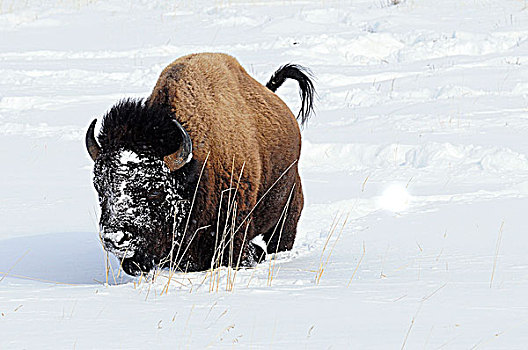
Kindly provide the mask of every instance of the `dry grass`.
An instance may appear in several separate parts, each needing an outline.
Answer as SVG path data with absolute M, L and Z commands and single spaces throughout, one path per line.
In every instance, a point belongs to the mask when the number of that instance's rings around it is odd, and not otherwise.
M 328 245 L 334 233 L 337 226 L 341 220 L 343 214 L 340 215 L 336 222 L 337 213 L 331 226 L 330 231 L 322 251 L 321 256 L 319 267 L 316 274 L 315 280 L 316 284 L 319 284 L 322 276 L 329 262 L 331 256 L 339 238 L 340 238 L 348 220 L 350 213 L 348 213 L 345 217 L 337 238 L 334 241 L 332 247 L 326 257 L 326 259 L 324 259 L 325 252 Z
M 404 349 L 409 336 L 412 329 L 414 325 L 416 319 L 423 305 L 424 300 L 423 299 L 419 306 L 417 311 L 411 320 L 411 323 L 405 337 L 401 348 L 402 350 Z
M 117 284 L 114 273 L 113 269 L 109 260 L 109 254 L 106 250 L 104 246 L 102 235 L 100 231 L 98 231 L 98 235 L 104 254 L 105 260 L 104 258 L 105 270 L 105 281 L 104 283 L 107 287 L 109 284 L 109 276 L 111 270 L 111 273 L 114 278 L 114 284 Z
M 319 268 L 317 269 L 316 280 L 317 281 L 319 275 L 323 267 L 323 263 L 324 255 L 326 248 L 334 232 L 337 225 L 336 219 L 338 218 L 339 213 L 336 213 L 333 220 L 326 240 L 321 253 Z M 339 221 L 340 219 L 342 217 L 339 217 Z
M 245 230 L 241 247 L 245 246 L 247 239 L 247 234 L 251 221 L 251 215 L 256 208 L 274 187 L 291 168 L 297 161 L 292 162 L 258 200 L 249 212 L 237 226 L 237 207 L 236 198 L 245 164 L 243 165 L 233 194 L 232 192 L 233 186 L 234 160 L 233 160 L 231 181 L 230 182 L 230 187 L 221 194 L 221 198 L 227 190 L 229 194 L 227 202 L 226 223 L 223 225 L 224 229 L 221 235 L 217 232 L 216 236 L 219 241 L 215 242 L 215 251 L 210 270 L 206 275 L 210 278 L 209 291 L 218 291 L 221 283 L 220 276 L 225 269 L 226 291 L 233 292 L 235 287 L 237 272 L 240 267 L 242 251 L 238 251 L 236 256 L 234 249 L 234 239 L 239 230 L 245 225 Z M 275 229 L 280 225 L 279 240 L 280 241 L 289 205 L 293 194 L 294 185 L 293 187 Z M 276 275 L 274 268 L 275 265 L 273 257 L 270 260 L 270 267 L 268 271 L 268 285 L 270 285 Z M 225 254 L 227 248 L 228 258 L 227 264 L 223 261 Z M 218 223 L 220 219 L 220 215 L 222 208 L 219 208 Z M 252 279 L 255 271 L 253 271 L 248 286 Z M 276 233 L 273 231 L 272 236 Z
M 495 252 L 493 266 L 490 282 L 490 288 L 492 288 L 492 285 L 496 268 L 497 261 L 501 243 L 503 231 L 504 221 L 502 221 L 499 231 L 498 237 L 497 239 Z
M 283 209 L 278 221 L 270 238 L 270 240 L 273 238 L 276 232 L 278 225 L 281 224 L 281 227 L 279 231 L 279 237 L 277 243 L 277 247 L 274 255 L 270 259 L 270 263 L 268 273 L 267 286 L 271 286 L 274 276 L 274 275 L 278 274 L 278 270 L 275 274 L 275 265 L 276 255 L 278 252 L 286 219 L 287 218 L 287 214 L 292 197 L 295 187 L 294 183 L 291 190 L 287 201 Z
M 210 151 L 206 157 L 201 169 L 192 199 L 183 234 L 179 243 L 175 241 L 176 234 L 177 212 L 174 212 L 173 221 L 173 227 L 171 249 L 166 259 L 160 261 L 160 265 L 163 265 L 168 262 L 169 264 L 169 277 L 166 284 L 162 290 L 160 296 L 164 292 L 167 294 L 173 277 L 178 269 L 184 255 L 187 251 L 199 230 L 204 228 L 200 228 L 196 230 L 185 248 L 184 253 L 180 256 L 181 247 L 183 246 L 183 241 L 186 235 L 192 211 L 201 179 L 210 155 Z M 156 281 L 162 271 L 160 268 L 156 268 L 157 271 L 153 274 L 152 283 Z M 177 243 L 178 249 L 175 256 L 174 254 L 174 250 Z M 176 258 L 180 257 L 180 258 L 177 264 L 173 265 Z
M 251 215 L 256 208 L 260 203 L 274 187 L 290 169 L 296 164 L 297 164 L 298 160 L 296 160 L 291 163 L 277 179 L 266 191 L 257 202 L 244 219 L 239 225 L 235 231 L 236 234 L 240 228 Z
M 402 350 L 404 349 L 409 336 L 412 329 L 414 325 L 418 315 L 421 310 L 422 307 L 425 302 L 437 293 L 447 285 L 447 283 L 446 283 L 441 286 L 428 295 L 424 297 L 423 297 L 415 314 L 411 319 L 411 323 L 405 337 L 401 348 Z
M 361 263 L 366 253 L 365 242 L 363 242 L 363 250 L 362 254 L 354 271 L 351 277 L 347 286 L 347 287 L 350 286 L 355 275 L 358 270 Z
M 76 286 L 83 285 L 85 284 L 75 283 L 69 283 L 56 281 L 33 277 L 16 274 L 10 274 L 10 276 L 17 278 L 34 281 L 48 283 L 60 285 Z M 5 277 L 8 273 L 9 272 L 1 272 L 0 270 L 0 274 L 4 274 Z
M 224 257 L 227 249 L 228 254 L 226 272 L 226 291 L 233 291 L 235 283 L 236 274 L 233 270 L 234 256 L 234 246 L 235 230 L 238 207 L 236 199 L 240 185 L 240 181 L 242 177 L 245 166 L 245 161 L 241 168 L 236 186 L 233 187 L 235 157 L 233 157 L 229 188 L 221 192 L 217 221 L 217 233 L 215 237 L 215 248 L 209 272 L 211 277 L 209 291 L 219 290 L 220 284 L 220 275 L 224 265 Z M 226 192 L 228 193 L 225 223 L 220 224 L 220 220 L 222 213 L 222 203 Z M 239 265 L 243 249 L 247 236 L 247 231 L 249 227 L 250 221 L 247 223 L 243 241 L 238 253 L 237 269 Z M 223 230 L 221 234 L 221 240 L 219 241 L 220 234 L 218 230 L 223 225 Z
M 370 174 L 368 175 L 367 176 L 362 184 L 361 191 L 362 192 L 364 192 L 366 184 L 370 176 Z
M 235 283 L 236 279 L 236 275 L 238 271 L 240 266 L 240 262 L 242 254 L 240 253 L 238 257 L 237 263 L 231 284 L 230 291 L 233 292 L 234 290 Z M 246 229 L 244 234 L 243 243 L 242 241 L 242 246 L 243 248 L 247 238 L 247 233 L 249 226 L 250 221 L 248 224 L 246 225 Z
M 1 279 L 0 277 L 0 282 L 2 282 L 10 273 L 15 266 L 29 253 L 29 250 L 27 250 L 23 255 L 19 257 L 15 263 L 9 268 L 7 272 L 3 273 L 3 275 Z

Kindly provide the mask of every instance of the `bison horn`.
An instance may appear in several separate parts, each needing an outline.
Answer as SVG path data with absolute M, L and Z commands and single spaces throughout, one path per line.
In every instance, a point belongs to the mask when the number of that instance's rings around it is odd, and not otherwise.
M 181 133 L 182 137 L 182 141 L 180 146 L 178 150 L 171 154 L 164 157 L 164 161 L 170 170 L 171 171 L 176 171 L 192 159 L 192 142 L 190 137 L 186 130 L 184 129 L 178 121 L 174 119 L 174 122 L 176 126 Z
M 96 140 L 94 134 L 95 125 L 98 119 L 94 119 L 90 125 L 87 131 L 85 139 L 86 145 L 88 152 L 93 160 L 94 161 L 95 161 L 101 149 Z

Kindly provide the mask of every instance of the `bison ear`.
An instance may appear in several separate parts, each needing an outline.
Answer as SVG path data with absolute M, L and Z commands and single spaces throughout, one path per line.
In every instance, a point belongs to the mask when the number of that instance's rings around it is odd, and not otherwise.
M 181 135 L 181 143 L 177 151 L 173 153 L 163 157 L 165 163 L 171 172 L 178 170 L 182 167 L 192 159 L 192 141 L 189 135 L 179 122 L 173 119 L 174 125 L 179 131 Z
M 94 131 L 97 120 L 98 119 L 94 119 L 90 125 L 88 129 L 86 134 L 85 141 L 88 152 L 90 155 L 93 161 L 95 161 L 101 149 L 97 142 L 95 138 Z

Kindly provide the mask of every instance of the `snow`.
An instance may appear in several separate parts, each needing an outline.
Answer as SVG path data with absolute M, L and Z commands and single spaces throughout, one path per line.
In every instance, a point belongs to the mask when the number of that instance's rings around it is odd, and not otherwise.
M 526 1 L 406 0 L 395 6 L 389 0 L 269 1 L 46 1 L 0 1 L 0 194 L 0 348 L 230 348 L 426 348 L 523 349 L 528 341 L 528 306 L 524 298 L 528 291 L 527 224 L 524 217 L 528 203 L 528 69 L 528 16 Z M 307 66 L 316 74 L 317 113 L 303 130 L 303 146 L 300 167 L 306 201 L 294 249 L 251 269 L 237 271 L 232 289 L 233 271 L 222 270 L 214 281 L 205 273 L 170 275 L 165 271 L 152 282 L 118 273 L 116 257 L 108 256 L 114 268 L 105 274 L 105 259 L 98 233 L 98 198 L 92 186 L 92 162 L 85 149 L 84 136 L 89 123 L 122 97 L 147 97 L 163 68 L 178 56 L 202 51 L 223 52 L 234 55 L 253 77 L 264 84 L 279 66 L 290 62 Z M 296 114 L 300 105 L 296 83 L 287 81 L 277 92 Z M 123 154 L 124 161 L 135 161 L 134 154 Z
M 136 163 L 136 164 L 141 162 L 141 158 L 135 152 L 128 150 L 122 150 L 119 156 L 120 164 L 125 165 L 130 162 L 132 163 Z
M 391 184 L 382 194 L 378 201 L 380 207 L 386 210 L 391 211 L 397 213 L 404 211 L 409 207 L 412 197 L 407 190 L 403 184 Z

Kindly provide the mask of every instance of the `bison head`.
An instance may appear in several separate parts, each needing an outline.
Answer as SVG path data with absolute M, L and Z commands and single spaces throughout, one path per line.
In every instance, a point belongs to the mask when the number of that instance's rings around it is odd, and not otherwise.
M 121 259 L 123 270 L 127 273 L 133 275 L 151 270 L 153 266 L 168 256 L 172 247 L 176 228 L 184 220 L 186 204 L 185 191 L 177 180 L 180 170 L 192 157 L 192 145 L 190 137 L 183 127 L 177 122 L 166 107 L 148 105 L 140 100 L 126 100 L 118 103 L 104 116 L 98 144 L 94 136 L 95 119 L 89 127 L 86 136 L 86 145 L 89 153 L 94 161 L 94 186 L 99 196 L 101 210 L 100 227 L 100 234 L 106 250 L 111 252 Z

